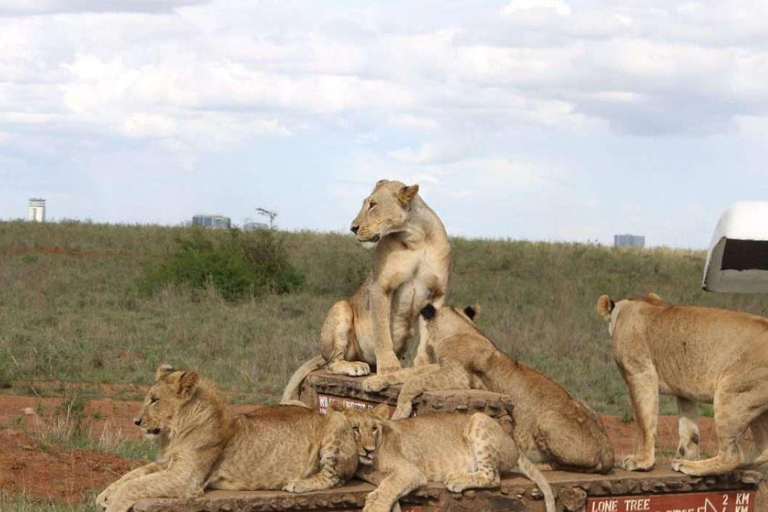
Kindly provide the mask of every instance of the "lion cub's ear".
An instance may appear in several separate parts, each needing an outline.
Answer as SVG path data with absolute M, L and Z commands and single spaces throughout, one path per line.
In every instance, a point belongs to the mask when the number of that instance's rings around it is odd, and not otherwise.
M 413 199 L 419 191 L 419 184 L 415 184 L 411 186 L 405 186 L 400 189 L 397 194 L 398 200 L 404 205 L 410 204 Z
M 661 302 L 664 302 L 660 295 L 657 294 L 653 292 L 649 293 L 647 295 L 648 298 Z
M 179 377 L 177 389 L 177 393 L 180 395 L 191 395 L 195 390 L 199 381 L 199 374 L 193 371 L 186 371 Z
M 601 295 L 596 304 L 596 309 L 597 313 L 603 317 L 606 321 L 610 320 L 611 313 L 614 309 L 615 305 L 614 301 L 607 295 Z
M 382 419 L 389 419 L 389 405 L 384 403 L 376 406 L 370 411 L 372 415 Z
M 482 307 L 480 303 L 475 303 L 474 305 L 468 306 L 464 308 L 464 313 L 468 318 L 474 322 L 477 318 L 478 319 L 482 310 Z
M 176 370 L 172 365 L 168 364 L 162 364 L 157 368 L 155 376 L 155 380 L 156 382 L 160 380 L 170 374 L 176 371 Z

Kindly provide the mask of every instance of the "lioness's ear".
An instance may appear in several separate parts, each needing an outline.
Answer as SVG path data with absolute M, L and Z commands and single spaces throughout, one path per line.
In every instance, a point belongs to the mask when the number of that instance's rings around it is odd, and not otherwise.
M 475 303 L 474 305 L 468 306 L 464 308 L 464 312 L 467 317 L 474 322 L 479 317 L 482 310 L 480 303 Z
M 399 201 L 404 205 L 410 204 L 413 199 L 419 191 L 419 184 L 414 184 L 416 185 L 402 187 L 398 192 L 397 196 Z
M 389 182 L 390 181 L 386 179 L 382 179 L 378 181 L 377 182 L 374 187 L 374 190 L 385 184 Z
M 191 394 L 195 389 L 199 381 L 199 374 L 193 371 L 187 371 L 182 374 L 179 379 L 178 384 L 178 394 Z
M 371 410 L 371 414 L 378 418 L 385 419 L 389 419 L 389 405 L 384 403 L 376 406 Z
M 156 382 L 168 375 L 176 371 L 172 365 L 168 364 L 162 364 L 157 368 L 155 376 L 155 380 Z
M 614 301 L 607 295 L 602 295 L 598 300 L 596 305 L 596 309 L 597 313 L 603 317 L 606 321 L 610 321 L 610 316 L 615 306 Z

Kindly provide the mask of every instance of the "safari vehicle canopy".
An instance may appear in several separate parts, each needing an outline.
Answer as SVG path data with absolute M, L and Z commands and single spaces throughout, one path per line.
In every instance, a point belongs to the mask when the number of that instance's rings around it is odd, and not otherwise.
M 706 261 L 702 286 L 705 290 L 719 292 L 768 293 L 768 202 L 742 201 L 732 205 L 721 216 L 713 236 Z

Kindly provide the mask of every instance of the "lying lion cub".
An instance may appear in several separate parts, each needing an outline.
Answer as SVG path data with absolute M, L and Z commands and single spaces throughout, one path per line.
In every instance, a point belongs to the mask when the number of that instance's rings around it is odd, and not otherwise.
M 635 454 L 623 460 L 627 470 L 648 470 L 654 466 L 659 393 L 676 396 L 680 412 L 678 458 L 672 462 L 673 469 L 696 476 L 728 472 L 744 465 L 768 462 L 768 319 L 743 313 L 711 308 L 674 306 L 666 303 L 656 294 L 627 299 L 615 303 L 605 294 L 597 301 L 597 311 L 609 324 L 609 332 L 613 339 L 613 354 L 630 392 L 640 437 Z M 717 457 L 699 461 L 698 401 L 714 404 L 714 418 L 718 441 Z M 752 430 L 756 451 L 746 457 L 738 444 L 748 427 Z
M 350 422 L 354 432 L 359 459 L 356 476 L 378 486 L 367 498 L 364 512 L 390 512 L 401 498 L 430 481 L 441 482 L 452 492 L 460 492 L 469 488 L 490 488 L 500 486 L 500 474 L 517 470 L 536 483 L 544 496 L 547 512 L 555 512 L 555 503 L 551 487 L 542 474 L 525 455 L 519 452 L 515 443 L 495 420 L 481 412 L 471 415 L 443 413 L 425 415 L 398 421 L 387 420 L 388 406 L 382 403 L 371 411 L 347 409 L 335 402 L 332 407 L 343 412 Z
M 562 387 L 541 373 L 513 359 L 496 348 L 492 342 L 478 329 L 473 321 L 478 307 L 468 307 L 464 311 L 448 306 L 437 309 L 428 304 L 421 312 L 427 320 L 427 350 L 435 364 L 405 369 L 388 375 L 370 377 L 363 382 L 363 390 L 377 392 L 395 384 L 403 384 L 394 418 L 408 417 L 412 409 L 411 400 L 425 391 L 436 390 L 480 388 L 508 395 L 515 405 L 515 439 L 522 451 L 535 462 L 545 462 L 558 468 L 577 471 L 607 473 L 614 467 L 614 453 L 610 440 L 595 413 L 585 405 L 572 398 Z
M 205 488 L 235 490 L 281 489 L 293 492 L 303 492 L 333 487 L 345 481 L 354 474 L 357 464 L 355 442 L 349 423 L 343 414 L 332 412 L 327 417 L 300 406 L 258 406 L 248 414 L 234 414 L 213 384 L 192 371 L 178 371 L 165 364 L 157 370 L 156 381 L 147 394 L 142 411 L 135 421 L 147 437 L 159 443 L 160 453 L 156 461 L 128 473 L 111 485 L 97 497 L 97 504 L 111 512 L 125 512 L 137 501 L 145 498 L 201 496 Z

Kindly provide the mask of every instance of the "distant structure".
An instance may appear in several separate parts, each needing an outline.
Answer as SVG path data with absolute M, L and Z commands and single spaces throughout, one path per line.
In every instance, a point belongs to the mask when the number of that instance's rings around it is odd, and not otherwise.
M 33 222 L 45 222 L 46 200 L 41 198 L 30 198 L 28 206 L 28 221 Z
M 246 218 L 243 226 L 243 230 L 248 231 L 256 230 L 261 229 L 269 229 L 270 227 L 267 223 L 259 222 L 249 218 Z
M 231 219 L 225 216 L 216 214 L 198 214 L 193 216 L 192 223 L 193 226 L 201 226 L 206 228 L 221 229 L 227 229 L 231 227 Z
M 614 235 L 614 247 L 638 247 L 643 248 L 645 244 L 645 236 L 641 235 L 623 234 Z
M 265 216 L 269 218 L 269 229 L 275 229 L 275 222 L 274 224 L 275 219 L 278 215 L 277 211 L 268 210 L 260 207 L 256 209 L 256 214 Z

